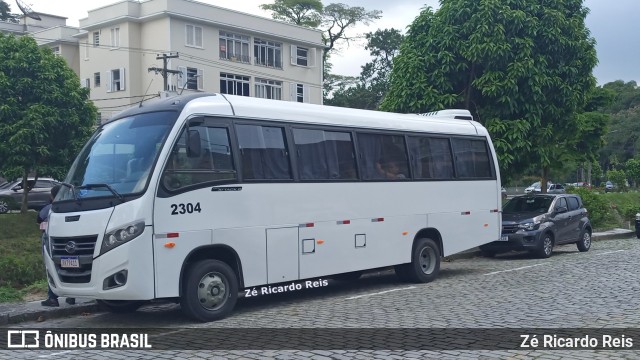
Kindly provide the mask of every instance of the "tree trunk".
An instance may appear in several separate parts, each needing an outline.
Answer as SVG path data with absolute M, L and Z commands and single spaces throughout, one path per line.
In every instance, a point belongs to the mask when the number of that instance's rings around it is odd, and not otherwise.
M 542 169 L 542 176 L 540 184 L 541 188 L 541 193 L 547 193 L 547 182 L 548 172 L 548 168 L 547 166 L 543 166 Z
M 30 189 L 29 190 L 28 183 L 28 172 L 24 169 L 23 176 L 22 187 L 23 191 L 23 195 L 21 207 L 21 213 L 25 214 L 28 210 L 28 193 Z

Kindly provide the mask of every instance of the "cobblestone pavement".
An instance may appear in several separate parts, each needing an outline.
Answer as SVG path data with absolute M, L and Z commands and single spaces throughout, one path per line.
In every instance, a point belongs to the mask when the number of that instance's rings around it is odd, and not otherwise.
M 515 331 L 536 328 L 584 328 L 611 329 L 634 328 L 637 335 L 640 321 L 640 239 L 625 239 L 594 242 L 589 253 L 579 253 L 574 244 L 557 247 L 550 259 L 535 259 L 525 254 L 505 254 L 492 259 L 484 258 L 461 259 L 442 263 L 440 277 L 434 282 L 427 284 L 409 284 L 398 281 L 390 270 L 371 274 L 354 283 L 332 283 L 324 288 L 242 299 L 231 316 L 221 321 L 203 324 L 191 322 L 182 316 L 178 304 L 156 304 L 147 306 L 133 314 L 89 314 L 64 319 L 19 324 L 20 328 L 168 328 L 177 328 L 175 337 L 180 339 L 182 328 L 212 329 L 227 328 L 364 328 L 511 328 Z M 463 359 L 505 358 L 514 359 L 530 358 L 551 359 L 640 359 L 640 350 L 435 350 L 430 351 L 350 350 L 258 351 L 236 350 L 217 351 L 209 350 L 124 350 L 116 351 L 94 350 L 23 350 L 17 351 L 0 351 L 0 359 L 62 358 L 67 359 L 261 359 L 266 358 L 289 359 L 398 359 L 406 358 Z M 196 343 L 200 340 L 191 335 L 181 339 L 182 347 L 188 349 L 191 340 Z M 640 338 L 633 337 L 633 346 L 640 346 Z M 456 338 L 451 338 L 451 349 L 456 348 Z

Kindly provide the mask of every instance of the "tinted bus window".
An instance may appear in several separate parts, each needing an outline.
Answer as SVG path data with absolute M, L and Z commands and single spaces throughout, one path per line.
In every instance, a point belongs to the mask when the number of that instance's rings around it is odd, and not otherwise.
M 368 180 L 396 180 L 409 178 L 408 163 L 404 138 L 403 136 L 393 135 L 369 134 L 358 134 L 358 139 L 359 153 L 362 160 L 362 167 L 363 179 Z
M 293 130 L 294 141 L 296 150 L 298 174 L 301 180 L 346 180 L 357 179 L 354 150 L 351 134 L 346 132 L 339 132 L 298 128 Z
M 489 158 L 485 141 L 477 140 L 454 138 L 452 141 L 457 177 L 460 178 L 491 178 L 492 176 L 491 168 Z
M 184 129 L 177 142 L 174 146 L 163 174 L 162 182 L 168 190 L 175 190 L 188 186 L 214 181 L 231 180 L 236 178 L 236 173 L 233 164 L 228 132 L 227 128 L 201 126 L 194 126 Z M 196 156 L 187 156 L 187 145 L 188 131 L 197 131 L 201 141 L 201 152 Z
M 449 143 L 449 139 L 441 138 L 417 137 L 409 137 L 409 151 L 411 155 L 412 164 L 414 171 L 414 177 L 417 179 L 449 179 L 453 178 L 453 165 L 451 153 L 451 149 Z
M 243 175 L 244 179 L 255 180 L 291 179 L 291 175 L 288 154 L 286 150 L 284 134 L 284 130 L 279 127 L 274 127 L 251 125 L 236 125 L 236 131 L 238 139 L 240 156 L 242 164 Z

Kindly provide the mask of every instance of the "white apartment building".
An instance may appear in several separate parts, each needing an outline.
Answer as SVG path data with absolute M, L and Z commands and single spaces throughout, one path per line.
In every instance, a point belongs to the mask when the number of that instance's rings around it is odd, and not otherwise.
M 293 25 L 190 0 L 149 0 L 141 2 L 126 0 L 89 11 L 88 17 L 80 20 L 79 32 L 74 36 L 79 42 L 80 65 L 79 75 L 82 84 L 90 88 L 90 95 L 98 108 L 103 121 L 130 105 L 141 101 L 144 95 L 149 98 L 163 91 L 164 83 L 162 72 L 164 65 L 163 54 L 176 57 L 167 59 L 167 84 L 168 90 L 179 92 L 204 91 L 299 102 L 322 103 L 322 53 L 324 48 L 321 31 Z

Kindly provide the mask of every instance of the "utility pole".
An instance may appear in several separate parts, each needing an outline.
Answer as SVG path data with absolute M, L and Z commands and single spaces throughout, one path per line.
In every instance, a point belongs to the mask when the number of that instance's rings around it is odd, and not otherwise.
M 168 91 L 168 74 L 180 74 L 181 72 L 177 70 L 168 70 L 167 67 L 168 59 L 180 57 L 178 53 L 172 54 L 174 53 L 164 53 L 160 55 L 157 55 L 156 59 L 158 60 L 163 59 L 163 68 L 161 69 L 156 67 L 152 67 L 148 69 L 149 72 L 153 71 L 157 73 L 161 73 L 163 77 L 164 81 L 164 91 Z

